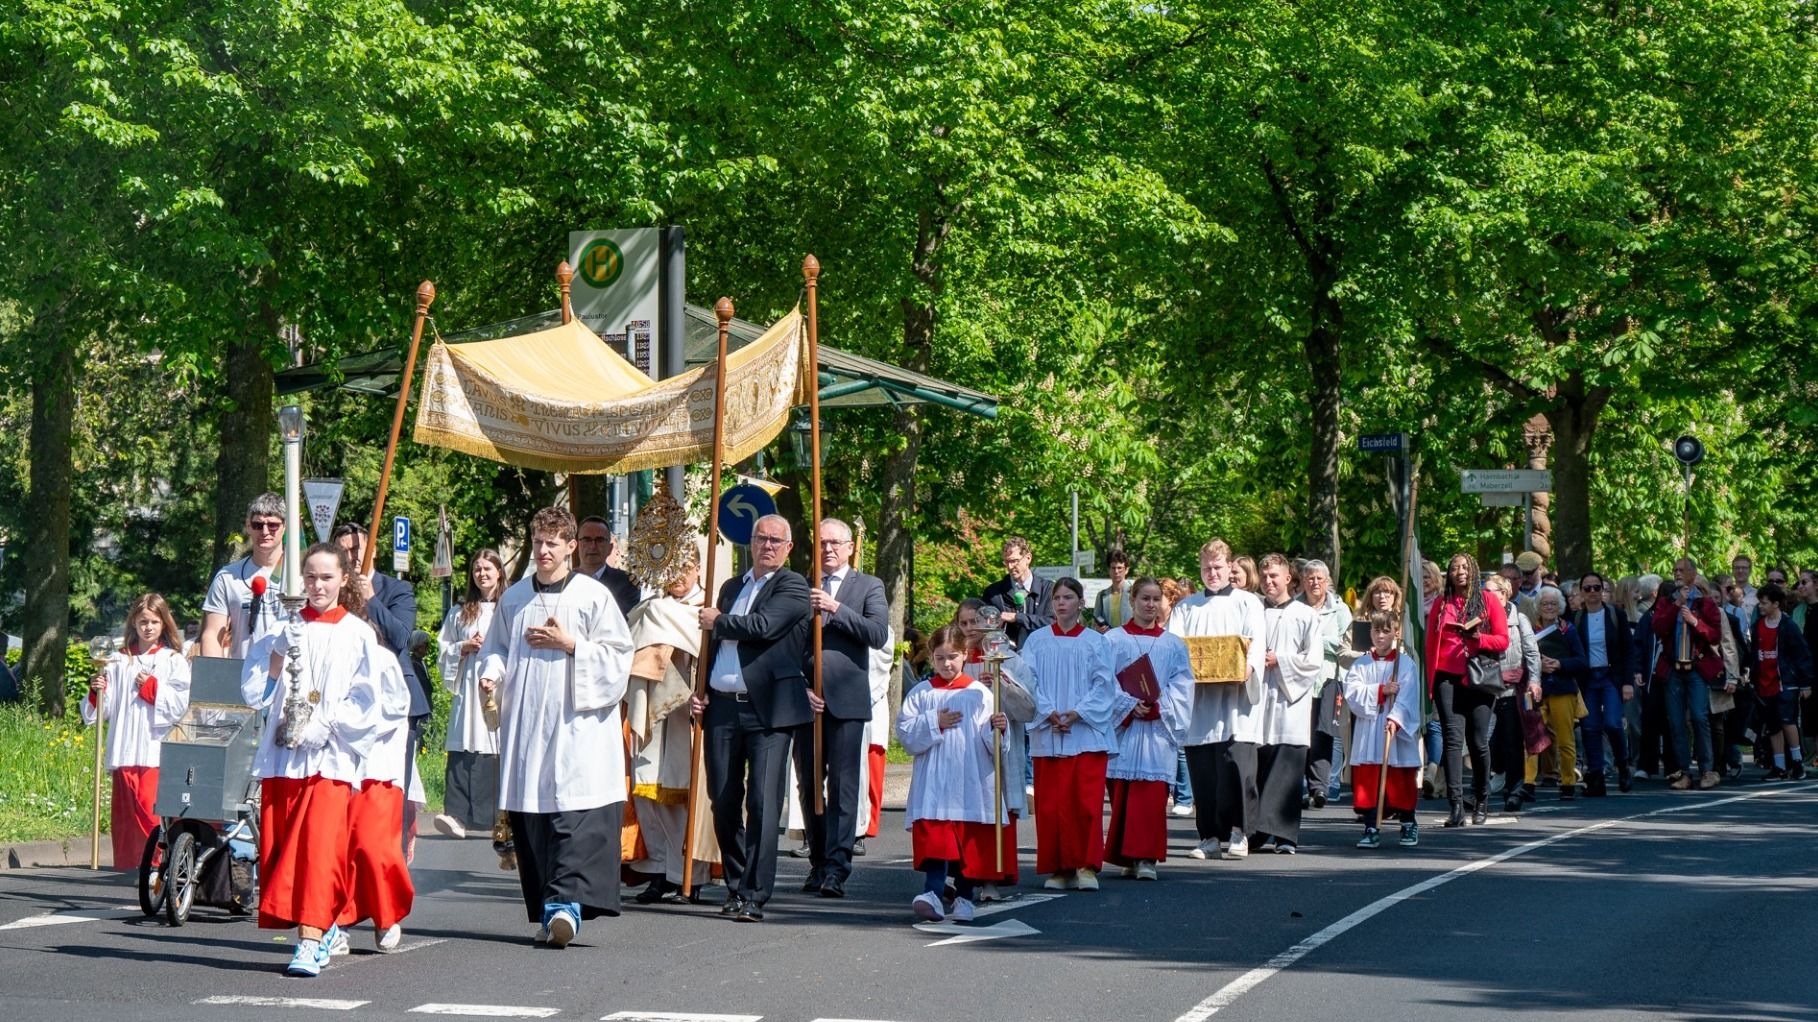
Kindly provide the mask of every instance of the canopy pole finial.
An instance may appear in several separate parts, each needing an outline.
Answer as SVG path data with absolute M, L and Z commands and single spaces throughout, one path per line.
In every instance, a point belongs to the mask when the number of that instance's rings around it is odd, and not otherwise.
M 560 288 L 561 298 L 562 322 L 567 323 L 572 321 L 574 317 L 572 307 L 572 281 L 576 272 L 566 260 L 562 260 L 556 268 L 555 275 Z

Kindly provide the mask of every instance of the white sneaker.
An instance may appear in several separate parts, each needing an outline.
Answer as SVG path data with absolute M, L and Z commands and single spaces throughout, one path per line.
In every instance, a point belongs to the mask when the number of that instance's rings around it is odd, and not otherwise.
M 964 898 L 956 898 L 949 916 L 955 923 L 967 923 L 972 922 L 975 916 L 975 908 L 972 902 Z
M 1220 851 L 1220 843 L 1215 840 L 1209 839 L 1201 842 L 1186 854 L 1191 858 L 1205 860 L 1212 858 Z
M 328 956 L 344 956 L 350 954 L 349 942 L 345 932 L 336 924 L 326 932 L 321 940 L 322 946 L 326 949 Z
M 1070 888 L 1069 878 L 1059 872 L 1048 877 L 1043 885 L 1044 889 L 1051 890 L 1065 890 Z
M 578 922 L 567 910 L 559 910 L 553 916 L 549 924 L 548 946 L 555 948 L 564 948 L 572 941 L 578 930 Z
M 288 975 L 302 977 L 317 977 L 328 962 L 330 956 L 320 940 L 308 939 L 300 939 L 297 945 L 291 961 L 285 970 Z
M 1228 846 L 1221 853 L 1221 858 L 1228 860 L 1239 860 L 1247 858 L 1249 851 L 1246 837 L 1234 834 Z
M 1087 891 L 1096 891 L 1100 889 L 1100 884 L 1095 870 L 1088 868 L 1082 868 L 1076 872 L 1071 887 L 1075 889 Z
M 916 916 L 923 921 L 932 922 L 942 921 L 945 917 L 941 901 L 938 896 L 924 891 L 912 900 L 912 908 Z
M 383 930 L 375 933 L 375 943 L 378 950 L 382 953 L 390 953 L 397 950 L 401 942 L 401 925 L 395 923 Z
M 1006 900 L 996 883 L 985 883 L 979 886 L 977 901 L 983 903 L 1000 902 Z
M 1136 879 L 1141 880 L 1153 881 L 1157 879 L 1157 872 L 1155 864 L 1149 861 L 1143 861 L 1136 866 L 1135 873 Z
M 1186 805 L 1177 804 L 1170 809 L 1170 814 L 1175 817 L 1185 818 L 1194 816 L 1196 811 L 1194 806 L 1190 804 Z
M 447 814 L 438 814 L 433 817 L 432 823 L 435 829 L 446 836 L 462 840 L 468 836 L 463 824 L 457 819 Z

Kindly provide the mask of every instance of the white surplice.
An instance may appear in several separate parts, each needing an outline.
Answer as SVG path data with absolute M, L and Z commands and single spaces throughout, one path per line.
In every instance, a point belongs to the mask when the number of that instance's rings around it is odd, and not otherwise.
M 1290 601 L 1279 607 L 1265 606 L 1266 650 L 1276 653 L 1277 666 L 1265 670 L 1263 695 L 1256 708 L 1260 745 L 1310 746 L 1313 718 L 1307 700 L 1318 687 L 1325 668 L 1323 633 L 1318 614 L 1304 603 Z
M 363 777 L 363 759 L 371 754 L 383 724 L 379 675 L 384 666 L 384 650 L 374 629 L 364 620 L 336 608 L 318 618 L 307 608 L 298 620 L 257 640 L 245 661 L 241 692 L 248 707 L 271 707 L 254 761 L 254 770 L 258 777 L 302 779 L 317 776 L 358 786 Z M 303 692 L 316 694 L 304 745 L 294 749 L 279 746 L 277 736 L 283 731 L 290 678 L 287 663 L 276 683 L 269 681 L 268 669 L 271 653 L 286 654 L 293 644 L 299 646 Z M 314 745 L 316 734 L 325 727 L 327 741 Z
M 411 692 L 403 667 L 395 655 L 381 646 L 375 658 L 379 664 L 378 677 L 379 704 L 374 737 L 370 753 L 361 760 L 362 782 L 353 786 L 357 789 L 368 783 L 386 782 L 403 788 L 409 751 L 409 715 Z M 406 798 L 421 803 L 420 793 L 406 792 Z
M 1235 635 L 1247 638 L 1249 674 L 1245 683 L 1196 683 L 1185 745 L 1203 745 L 1228 741 L 1261 742 L 1260 718 L 1254 711 L 1261 697 L 1267 642 L 1266 626 L 1261 600 L 1245 590 L 1229 587 L 1214 595 L 1201 591 L 1183 599 L 1172 608 L 1167 631 L 1182 637 Z
M 440 676 L 452 695 L 446 730 L 445 750 L 453 752 L 469 752 L 490 755 L 498 753 L 497 734 L 485 725 L 479 688 L 481 658 L 479 652 L 463 657 L 459 647 L 472 635 L 487 636 L 498 605 L 490 600 L 478 604 L 473 622 L 461 624 L 462 606 L 451 610 L 446 616 L 438 637 L 438 664 Z
M 597 808 L 626 801 L 626 767 L 619 705 L 626 692 L 633 649 L 627 624 L 606 588 L 592 577 L 570 572 L 557 591 L 538 592 L 534 575 L 524 578 L 505 591 L 481 652 L 481 677 L 497 681 L 500 707 L 500 808 L 509 811 L 544 814 Z M 527 637 L 529 627 L 542 626 L 553 617 L 574 643 L 574 653 L 530 646 Z
M 1414 659 L 1401 653 L 1388 660 L 1380 660 L 1368 653 L 1352 664 L 1344 677 L 1343 698 L 1356 719 L 1351 739 L 1345 750 L 1347 759 L 1354 764 L 1381 764 L 1384 732 L 1382 685 L 1393 678 L 1399 684 L 1398 690 L 1386 711 L 1399 727 L 1390 752 L 1390 767 L 1421 767 L 1419 687 L 1421 683 Z
M 916 820 L 996 823 L 993 803 L 996 795 L 992 732 L 990 724 L 992 696 L 989 687 L 963 674 L 951 684 L 935 678 L 917 685 L 903 700 L 895 725 L 899 742 L 914 759 L 905 816 L 905 829 L 911 829 Z M 942 731 L 937 716 L 943 710 L 959 712 L 963 718 L 953 727 Z
M 1115 757 L 1118 751 L 1114 728 L 1135 706 L 1137 700 L 1121 690 L 1111 672 L 1105 639 L 1100 633 L 1077 625 L 1073 633 L 1063 633 L 1053 624 L 1028 635 L 1020 654 L 1031 678 L 1036 705 L 1033 719 L 1028 725 L 1031 756 L 1058 757 L 1101 751 Z M 1051 713 L 1073 711 L 1080 716 L 1065 733 L 1054 729 L 1047 719 Z
M 1001 663 L 1002 709 L 1011 725 L 1005 733 L 1003 751 L 1005 809 L 1022 817 L 1028 816 L 1026 787 L 1032 780 L 1028 777 L 1027 726 L 1034 718 L 1033 682 L 1024 661 L 1015 651 L 1009 651 L 1009 657 Z M 987 666 L 983 661 L 969 658 L 963 669 L 967 675 L 979 681 L 986 692 L 990 691 Z
M 1188 724 L 1195 684 L 1184 639 L 1166 632 L 1153 636 L 1131 630 L 1128 625 L 1105 631 L 1110 666 L 1114 676 L 1147 654 L 1160 688 L 1159 719 L 1133 720 L 1117 730 L 1118 755 L 1109 760 L 1107 779 L 1173 782 L 1176 777 L 1179 749 Z
M 105 668 L 106 688 L 99 710 L 108 724 L 106 760 L 109 771 L 123 767 L 157 767 L 160 763 L 161 741 L 172 725 L 183 716 L 189 704 L 190 666 L 178 650 L 156 644 L 142 655 L 124 651 L 112 657 Z M 150 702 L 143 698 L 134 680 L 143 672 L 155 679 Z M 85 697 L 80 704 L 81 718 L 86 725 L 95 723 L 98 708 Z

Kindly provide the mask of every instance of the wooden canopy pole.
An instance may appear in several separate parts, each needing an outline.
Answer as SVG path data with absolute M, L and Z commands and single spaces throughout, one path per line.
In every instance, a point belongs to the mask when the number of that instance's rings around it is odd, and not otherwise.
M 819 404 L 818 319 L 817 291 L 820 266 L 816 257 L 809 253 L 802 264 L 807 296 L 807 342 L 809 357 L 809 398 L 811 450 L 811 496 L 812 514 L 808 531 L 811 540 L 814 583 L 817 588 L 821 585 L 820 575 L 818 526 L 822 520 L 821 451 Z M 817 815 L 825 813 L 825 791 L 824 714 L 816 711 L 813 724 L 812 783 L 814 795 L 814 811 Z M 815 612 L 812 616 L 812 686 L 817 699 L 824 697 L 822 657 L 823 641 L 823 615 Z
M 559 286 L 561 298 L 561 323 L 566 324 L 574 319 L 572 307 L 572 281 L 576 273 L 568 261 L 562 259 L 555 270 L 555 276 Z M 582 516 L 577 483 L 573 471 L 565 474 L 565 488 L 570 511 L 578 523 Z M 578 545 L 571 559 L 571 567 L 579 568 L 579 550 Z
M 412 385 L 421 338 L 428 311 L 436 296 L 436 291 L 432 281 L 424 280 L 418 288 L 416 310 L 410 345 L 401 382 L 382 470 L 376 492 L 370 531 L 365 544 L 360 567 L 360 574 L 369 575 L 372 571 L 377 544 L 380 536 L 385 504 L 399 440 Z
M 1407 608 L 1408 589 L 1412 567 L 1413 537 L 1415 529 L 1415 499 L 1417 483 L 1417 462 L 1405 462 L 1407 493 L 1406 522 L 1403 529 L 1401 587 L 1404 609 Z M 1385 796 L 1392 737 L 1390 730 L 1392 721 L 1386 708 L 1383 712 L 1384 722 L 1383 743 L 1376 804 L 1377 810 L 1377 827 L 1381 830 L 1386 814 Z M 1425 726 L 1423 720 L 1416 726 Z
M 712 454 L 707 520 L 708 541 L 702 583 L 704 592 L 712 585 L 719 537 L 717 510 L 721 479 L 726 362 L 729 326 L 735 312 L 731 298 L 723 297 L 716 304 L 715 310 L 718 321 L 718 352 L 715 364 L 714 411 L 712 433 Z M 692 879 L 696 828 L 695 809 L 700 795 L 703 728 L 702 715 L 695 715 L 692 720 L 690 777 L 686 829 L 684 840 L 683 895 L 693 897 Z M 694 686 L 694 697 L 705 698 L 713 659 L 711 629 L 703 627 Z

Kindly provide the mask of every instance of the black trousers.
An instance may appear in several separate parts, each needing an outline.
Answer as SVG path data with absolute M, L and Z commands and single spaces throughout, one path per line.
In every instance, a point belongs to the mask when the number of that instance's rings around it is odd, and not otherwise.
M 750 703 L 716 691 L 711 693 L 703 724 L 706 739 L 705 766 L 715 832 L 720 847 L 725 878 L 730 893 L 763 906 L 773 893 L 779 829 L 778 821 L 783 802 L 793 728 L 774 729 L 763 726 Z
M 1638 756 L 1638 768 L 1652 776 L 1661 777 L 1681 769 L 1671 741 L 1665 702 L 1666 683 L 1662 678 L 1651 682 L 1642 694 L 1643 701 L 1641 750 Z
M 1294 745 L 1256 745 L 1258 784 L 1258 812 L 1252 819 L 1252 834 L 1264 838 L 1271 837 L 1296 845 L 1300 842 L 1302 784 L 1306 768 L 1308 747 Z
M 1504 798 L 1513 796 L 1525 781 L 1525 746 L 1523 729 L 1520 720 L 1519 701 L 1522 697 L 1518 692 L 1512 691 L 1495 699 L 1493 711 L 1492 769 L 1504 775 Z
M 1444 771 L 1448 802 L 1455 804 L 1464 801 L 1463 786 L 1464 753 L 1468 743 L 1472 772 L 1472 802 L 1487 799 L 1489 775 L 1489 734 L 1494 694 L 1464 684 L 1460 675 L 1438 672 L 1434 688 L 1435 710 L 1442 728 Z
M 1319 697 L 1312 701 L 1313 729 L 1307 755 L 1305 775 L 1307 793 L 1324 793 L 1328 791 L 1338 725 L 1336 721 L 1338 705 L 1337 699 L 1341 684 L 1337 679 L 1327 681 Z
M 580 906 L 582 920 L 620 914 L 620 840 L 624 802 L 591 809 L 550 813 L 507 813 L 517 852 L 519 878 L 527 915 L 530 922 L 542 922 L 544 906 L 553 903 L 574 903 Z
M 1225 741 L 1211 744 L 1185 746 L 1190 782 L 1194 793 L 1195 822 L 1199 840 L 1227 840 L 1234 830 L 1243 836 L 1251 833 L 1260 817 L 1260 799 L 1257 777 L 1257 745 L 1249 742 Z
M 866 753 L 864 737 L 868 720 L 839 720 L 823 713 L 825 813 L 814 813 L 813 770 L 813 724 L 801 726 L 794 740 L 794 765 L 811 863 L 811 877 L 821 880 L 836 879 L 842 882 L 851 874 L 853 844 L 857 834 L 861 757 Z

